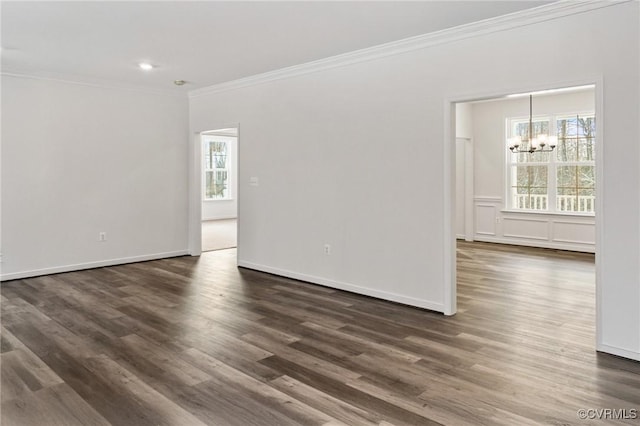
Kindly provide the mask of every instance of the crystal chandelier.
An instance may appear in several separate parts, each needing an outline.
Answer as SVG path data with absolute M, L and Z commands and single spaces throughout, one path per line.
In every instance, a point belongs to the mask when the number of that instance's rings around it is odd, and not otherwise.
M 528 139 L 522 139 L 521 136 L 515 136 L 508 139 L 509 147 L 510 151 L 514 153 L 520 153 L 549 152 L 553 151 L 557 144 L 557 136 L 549 136 L 545 134 L 539 134 L 534 136 L 533 132 L 532 109 L 532 95 L 530 95 L 530 109 Z M 523 142 L 530 142 L 525 147 L 521 146 Z

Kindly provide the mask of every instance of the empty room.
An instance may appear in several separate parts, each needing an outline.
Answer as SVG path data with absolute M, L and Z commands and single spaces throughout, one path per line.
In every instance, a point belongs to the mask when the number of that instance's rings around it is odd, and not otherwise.
M 417 425 L 638 424 L 640 403 L 640 7 L 638 1 L 533 1 L 83 2 L 1 2 L 1 152 L 0 257 L 1 338 L 1 425 Z

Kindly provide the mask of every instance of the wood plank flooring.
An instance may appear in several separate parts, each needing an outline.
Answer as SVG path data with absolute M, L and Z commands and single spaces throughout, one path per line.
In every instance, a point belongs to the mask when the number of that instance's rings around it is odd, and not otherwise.
M 594 352 L 594 264 L 592 255 L 477 243 L 458 243 L 458 314 L 452 317 L 235 267 L 235 249 L 206 253 L 199 258 L 183 257 L 33 278 L 2 283 L 1 376 L 1 425 L 180 425 L 477 425 L 582 424 L 577 409 L 640 409 L 640 363 Z M 607 422 L 611 424 L 639 424 L 637 418 Z

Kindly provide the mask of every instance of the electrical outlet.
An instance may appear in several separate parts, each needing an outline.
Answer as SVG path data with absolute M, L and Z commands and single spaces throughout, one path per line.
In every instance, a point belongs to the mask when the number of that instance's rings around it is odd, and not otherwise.
M 331 245 L 329 244 L 325 244 L 324 247 L 324 254 L 326 255 L 330 255 L 331 253 Z
M 106 232 L 100 232 L 99 235 L 99 241 L 102 242 L 106 242 L 107 238 Z

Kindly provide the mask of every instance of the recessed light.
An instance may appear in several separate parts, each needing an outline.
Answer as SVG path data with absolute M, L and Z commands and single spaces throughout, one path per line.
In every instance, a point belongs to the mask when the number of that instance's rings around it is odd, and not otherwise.
M 148 63 L 139 63 L 139 68 L 146 71 L 152 70 L 154 67 L 152 64 Z
M 174 84 L 180 86 L 181 86 L 187 83 L 186 82 L 185 80 L 174 80 Z

